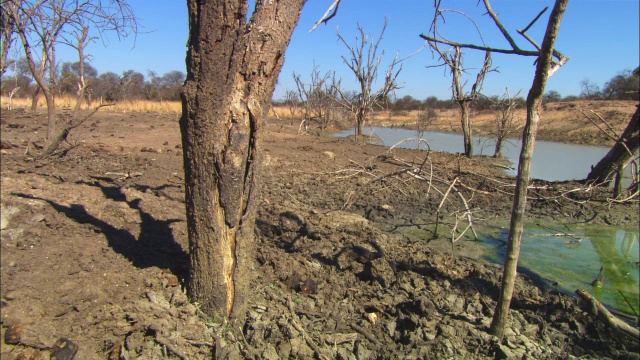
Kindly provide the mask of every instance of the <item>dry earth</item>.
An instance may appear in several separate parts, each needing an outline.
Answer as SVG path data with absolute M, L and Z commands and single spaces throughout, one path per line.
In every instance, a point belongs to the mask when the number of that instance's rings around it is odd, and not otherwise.
M 2 359 L 68 359 L 77 347 L 76 359 L 207 359 L 216 354 L 230 358 L 273 359 L 291 358 L 354 359 L 474 359 L 639 358 L 638 340 L 619 335 L 582 309 L 576 298 L 547 291 L 531 276 L 519 275 L 505 341 L 501 343 L 486 331 L 498 296 L 501 268 L 478 260 L 480 245 L 468 234 L 451 246 L 452 227 L 465 227 L 461 195 L 472 210 L 478 232 L 508 224 L 513 180 L 502 173 L 492 158 L 467 159 L 453 154 L 431 153 L 425 167 L 432 170 L 433 181 L 420 181 L 404 168 L 420 166 L 426 155 L 416 151 L 387 149 L 326 136 L 297 135 L 297 125 L 286 121 L 272 122 L 266 127 L 264 183 L 256 228 L 258 247 L 253 284 L 254 294 L 244 319 L 223 323 L 202 313 L 184 294 L 184 282 L 188 272 L 188 252 L 183 195 L 182 155 L 176 114 L 99 112 L 69 137 L 82 145 L 58 156 L 41 159 L 25 159 L 28 141 L 39 141 L 45 132 L 45 115 L 16 110 L 2 112 L 2 175 L 1 291 Z M 576 183 L 533 183 L 528 218 L 547 223 L 593 223 L 638 226 L 638 205 L 608 202 L 609 190 Z M 438 237 L 433 241 L 436 213 L 443 194 L 454 179 L 459 193 L 448 196 L 440 212 Z

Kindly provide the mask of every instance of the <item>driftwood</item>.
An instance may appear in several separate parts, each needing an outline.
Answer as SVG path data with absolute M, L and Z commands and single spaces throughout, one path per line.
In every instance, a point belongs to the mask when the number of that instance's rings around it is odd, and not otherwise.
M 593 315 L 599 318 L 612 328 L 617 331 L 633 338 L 636 342 L 640 341 L 640 330 L 631 326 L 630 325 L 614 316 L 609 310 L 591 295 L 583 289 L 579 288 L 576 292 L 588 305 L 587 310 Z

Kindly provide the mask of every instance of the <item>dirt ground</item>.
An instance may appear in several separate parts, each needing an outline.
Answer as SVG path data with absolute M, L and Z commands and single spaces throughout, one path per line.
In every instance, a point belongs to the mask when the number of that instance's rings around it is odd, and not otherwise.
M 560 359 L 588 358 L 639 359 L 638 340 L 618 334 L 583 310 L 576 298 L 548 291 L 534 275 L 519 274 L 505 339 L 502 343 L 487 332 L 498 295 L 502 268 L 480 261 L 481 248 L 470 230 L 452 245 L 451 237 L 467 227 L 469 212 L 479 233 L 508 225 L 514 181 L 503 173 L 498 159 L 483 157 L 467 159 L 458 155 L 432 152 L 426 162 L 424 152 L 385 148 L 322 135 L 297 135 L 298 123 L 273 120 L 266 126 L 264 184 L 256 222 L 257 246 L 253 299 L 248 307 L 246 321 L 223 323 L 202 313 L 184 294 L 184 280 L 188 273 L 188 244 L 185 218 L 181 144 L 176 114 L 100 112 L 71 134 L 69 142 L 82 145 L 49 159 L 24 159 L 29 143 L 41 141 L 46 131 L 44 114 L 3 110 L 1 120 L 1 193 L 2 197 L 1 284 L 2 359 L 65 359 L 77 349 L 76 359 L 209 359 L 214 355 L 254 359 L 320 358 L 325 359 Z M 528 219 L 549 224 L 592 223 L 638 227 L 638 205 L 612 202 L 610 190 L 577 183 L 550 183 L 535 181 L 529 193 Z M 428 182 L 414 169 L 421 166 L 430 176 Z M 453 182 L 449 196 L 441 200 Z

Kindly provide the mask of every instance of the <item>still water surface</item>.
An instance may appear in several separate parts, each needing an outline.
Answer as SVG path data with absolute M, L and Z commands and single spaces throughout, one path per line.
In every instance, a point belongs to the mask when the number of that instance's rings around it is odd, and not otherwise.
M 608 151 L 607 147 L 567 144 L 545 141 L 536 141 L 532 164 L 531 174 L 532 178 L 550 181 L 559 181 L 579 179 L 585 179 L 590 170 L 591 166 L 595 165 Z M 413 130 L 394 128 L 373 127 L 365 130 L 365 134 L 373 134 L 386 146 L 391 146 L 404 139 L 421 137 L 428 142 L 431 150 L 455 153 L 464 153 L 462 135 L 437 132 L 420 132 Z M 503 145 L 503 156 L 513 164 L 512 168 L 517 168 L 521 146 L 521 140 L 510 140 Z M 495 144 L 495 139 L 481 137 L 474 139 L 475 154 L 493 156 Z M 407 142 L 401 146 L 415 149 L 419 142 Z M 343 137 L 353 135 L 353 130 L 345 130 L 336 136 Z

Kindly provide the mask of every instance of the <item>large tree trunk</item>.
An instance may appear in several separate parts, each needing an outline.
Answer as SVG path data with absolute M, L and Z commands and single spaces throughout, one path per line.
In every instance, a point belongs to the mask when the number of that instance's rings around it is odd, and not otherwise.
M 640 106 L 637 106 L 636 111 L 632 117 L 625 130 L 616 143 L 610 150 L 598 163 L 587 176 L 587 180 L 592 180 L 598 183 L 604 183 L 612 180 L 612 178 L 619 170 L 624 168 L 634 157 L 640 147 Z
M 470 158 L 473 157 L 473 142 L 471 126 L 469 116 L 469 108 L 467 100 L 462 100 L 457 102 L 461 110 L 461 124 L 463 133 L 464 147 L 464 155 Z
M 536 135 L 539 121 L 539 116 L 544 92 L 549 75 L 555 42 L 560 26 L 561 21 L 569 0 L 557 0 L 551 14 L 538 59 L 534 80 L 527 98 L 527 117 L 523 135 L 523 142 L 519 162 L 514 199 L 512 209 L 509 234 L 501 290 L 491 325 L 490 331 L 499 338 L 503 338 L 510 305 L 512 299 L 517 271 L 516 272 L 519 257 L 521 240 L 523 229 L 531 162 L 535 146 Z
M 218 317 L 242 316 L 243 304 L 247 299 L 254 258 L 254 200 L 259 186 L 261 134 L 277 78 L 283 64 L 285 52 L 305 0 L 258 1 L 250 21 L 246 21 L 248 5 L 246 1 L 220 0 L 214 1 L 188 0 L 190 31 L 187 55 L 187 79 L 182 92 L 183 112 L 180 122 L 184 152 L 187 219 L 191 265 L 187 291 L 192 300 L 201 304 L 203 312 Z

